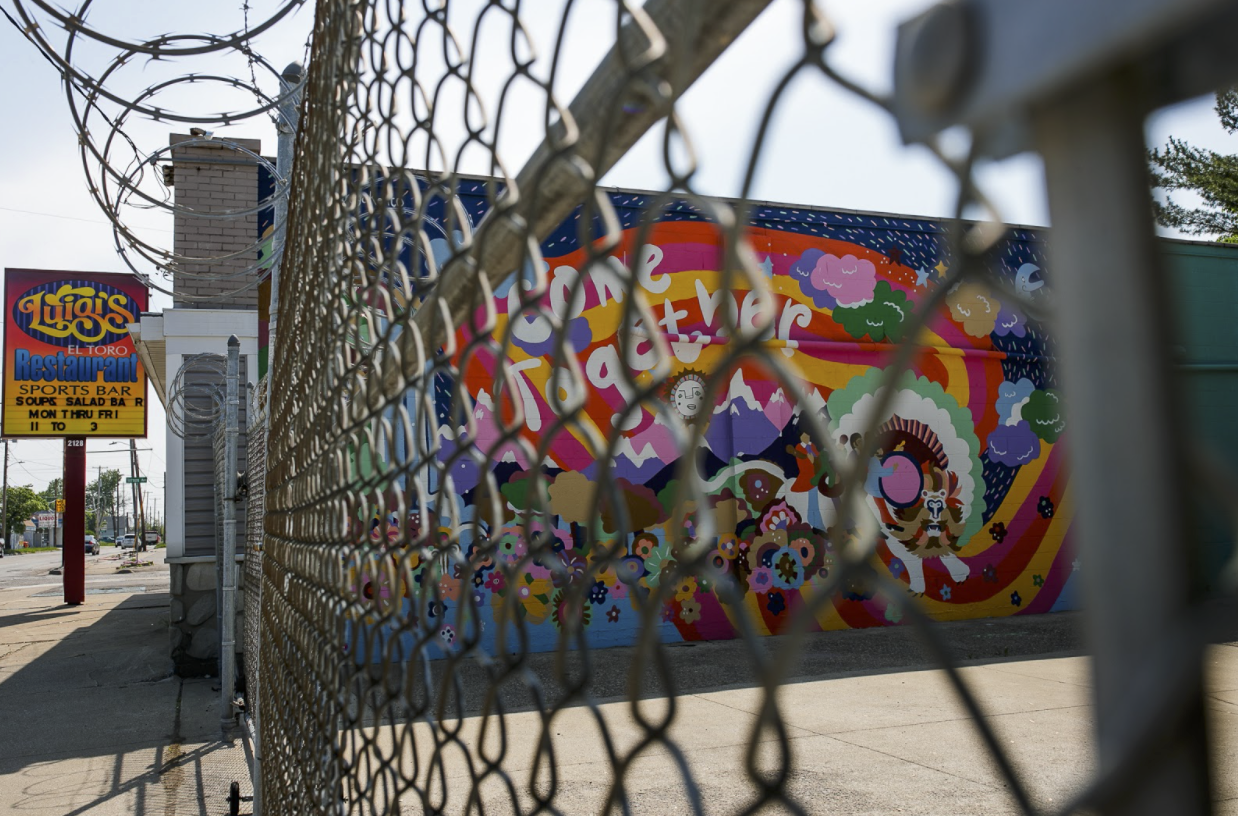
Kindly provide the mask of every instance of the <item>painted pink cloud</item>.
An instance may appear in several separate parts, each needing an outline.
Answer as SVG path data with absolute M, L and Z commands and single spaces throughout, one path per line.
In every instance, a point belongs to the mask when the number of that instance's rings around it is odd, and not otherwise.
M 876 282 L 876 272 L 874 264 L 869 260 L 861 259 L 849 254 L 840 258 L 827 253 L 817 263 L 812 274 L 813 285 L 830 293 L 841 306 L 846 307 L 863 305 L 873 300 Z

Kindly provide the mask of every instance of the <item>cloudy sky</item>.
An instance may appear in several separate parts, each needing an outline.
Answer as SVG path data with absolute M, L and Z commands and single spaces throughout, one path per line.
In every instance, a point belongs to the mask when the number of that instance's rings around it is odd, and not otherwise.
M 111 224 L 90 197 L 68 104 L 57 72 L 6 20 L 0 19 L 0 60 L 7 125 L 0 132 L 0 264 L 5 267 L 122 272 L 127 269 L 115 250 Z M 764 201 L 942 217 L 951 211 L 956 185 L 921 148 L 902 146 L 893 123 L 884 114 L 814 75 L 794 83 L 778 108 L 754 196 Z M 800 0 L 774 0 L 770 8 L 685 97 L 681 107 L 700 168 L 695 182 L 700 193 L 736 195 L 763 107 L 776 80 L 795 59 Z M 822 3 L 840 34 L 831 50 L 834 64 L 869 88 L 889 90 L 895 25 L 929 5 L 928 0 L 868 0 Z M 246 27 L 242 2 L 174 5 L 162 0 L 128 0 L 92 14 L 91 25 L 130 41 L 169 31 L 226 33 Z M 1041 164 L 1035 156 L 1025 155 L 980 168 L 978 178 L 1010 223 L 1048 225 Z M 582 0 L 569 31 L 557 92 L 568 100 L 599 58 L 613 13 L 611 0 Z M 135 60 L 118 71 L 109 85 L 122 94 L 136 94 L 158 80 L 191 71 L 249 78 L 251 66 L 244 56 L 215 54 L 172 63 Z M 1161 145 L 1170 133 L 1224 152 L 1235 152 L 1206 98 L 1157 113 L 1147 124 L 1148 142 Z M 255 49 L 276 70 L 303 57 L 312 8 L 299 9 L 256 40 Z M 659 131 L 649 136 L 605 178 L 605 184 L 649 189 L 665 186 Z M 154 104 L 184 112 L 238 110 L 253 106 L 253 97 L 241 91 L 202 83 L 163 94 Z M 41 487 L 60 474 L 60 443 L 22 441 L 13 446 L 10 482 Z M 165 432 L 157 399 L 140 460 L 162 504 Z M 123 128 L 143 152 L 165 148 L 169 132 L 184 132 L 187 126 L 131 119 Z M 171 244 L 171 218 L 161 213 L 129 210 L 124 217 L 149 242 Z M 127 468 L 127 446 L 99 439 L 88 444 L 90 473 L 97 466 Z M 274 130 L 262 116 L 220 131 L 221 135 L 260 138 L 268 155 L 274 154 Z M 526 15 L 535 42 L 548 54 L 559 14 Z M 108 49 L 80 45 L 73 62 L 94 73 L 107 65 Z M 273 0 L 251 0 L 250 26 L 269 16 L 281 4 Z M 507 157 L 514 167 L 537 139 L 513 136 Z M 260 63 L 252 67 L 260 87 L 274 93 L 272 77 Z M 535 107 L 525 134 L 540 134 L 541 110 Z M 122 170 L 134 156 L 121 145 L 113 152 Z M 98 122 L 90 130 L 97 141 L 106 138 L 107 128 Z M 168 297 L 155 293 L 154 310 L 171 305 Z M 16 17 L 16 0 L 0 0 L 0 6 Z M 473 0 L 453 6 L 467 13 Z M 51 29 L 49 40 L 64 43 Z

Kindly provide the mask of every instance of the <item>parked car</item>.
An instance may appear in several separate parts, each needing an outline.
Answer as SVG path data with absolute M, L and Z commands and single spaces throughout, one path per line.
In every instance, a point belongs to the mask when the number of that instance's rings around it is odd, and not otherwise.
M 98 539 L 93 535 L 87 534 L 85 537 L 85 550 L 86 554 L 98 555 L 100 552 L 100 545 Z
M 161 535 L 156 531 L 152 530 L 144 531 L 144 538 L 145 544 L 149 547 L 155 547 L 161 543 Z
M 135 541 L 135 535 L 133 533 L 122 535 L 118 541 L 118 544 L 122 550 L 134 547 Z

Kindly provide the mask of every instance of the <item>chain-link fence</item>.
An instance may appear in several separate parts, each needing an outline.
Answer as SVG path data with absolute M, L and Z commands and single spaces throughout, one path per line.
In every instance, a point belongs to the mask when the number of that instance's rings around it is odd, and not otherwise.
M 117 36 L 41 0 L 9 0 L 5 13 L 62 73 L 92 193 L 115 227 L 117 249 L 136 274 L 174 277 L 184 303 L 242 294 L 282 263 L 271 305 L 271 391 L 249 449 L 250 524 L 265 535 L 246 563 L 247 710 L 257 725 L 263 813 L 656 811 L 669 808 L 642 796 L 654 777 L 679 789 L 689 811 L 815 810 L 791 781 L 797 750 L 780 696 L 814 630 L 910 623 L 955 688 L 1018 812 L 1206 812 L 1209 792 L 1200 671 L 1202 636 L 1190 583 L 1185 491 L 1196 475 L 1231 509 L 1238 494 L 1225 470 L 1192 458 L 1169 373 L 1165 286 L 1152 240 L 1141 120 L 1151 108 L 1234 81 L 1237 4 L 1220 0 L 1118 2 L 958 0 L 941 4 L 901 28 L 890 98 L 834 70 L 830 5 L 806 0 L 778 43 L 791 64 L 762 105 L 754 144 L 731 159 L 742 182 L 737 201 L 699 195 L 695 127 L 682 115 L 682 96 L 770 5 L 769 0 L 442 0 L 318 0 L 305 85 L 292 65 L 281 76 L 250 45 L 302 4 L 278 1 L 228 35 Z M 1051 803 L 1034 797 L 952 659 L 933 620 L 1042 612 L 1073 607 L 1083 598 L 1095 667 L 1098 772 Z M 842 89 L 890 114 L 908 140 L 926 143 L 958 187 L 953 221 L 756 204 L 749 200 L 792 86 L 807 79 Z M 268 114 L 297 137 L 292 180 L 248 144 L 196 130 L 175 149 L 195 156 L 222 143 L 271 182 L 255 203 L 169 204 L 169 148 L 141 152 L 126 131 L 132 119 L 224 126 Z M 688 762 L 681 736 L 695 721 L 673 643 L 730 638 L 738 677 L 755 695 L 743 757 L 713 769 Z M 1030 147 L 1044 155 L 1054 236 L 1006 226 L 972 180 L 977 161 Z M 152 243 L 123 218 L 133 206 L 225 223 L 277 208 L 271 231 L 232 251 Z M 645 138 L 658 141 L 665 184 L 653 191 L 614 190 L 606 175 Z M 217 377 L 196 408 L 180 375 L 168 388 L 173 432 L 192 437 L 222 412 Z M 593 797 L 566 792 L 565 768 L 585 759 L 559 729 L 584 710 L 598 759 Z M 160 95 L 204 83 L 255 96 L 236 113 L 170 110 Z M 129 67 L 147 56 L 182 73 L 124 92 Z M 246 61 L 249 81 L 191 66 L 224 54 Z M 711 799 L 716 772 L 742 775 L 739 798 Z M 82 67 L 92 49 L 112 50 L 97 71 Z M 46 38 L 54 25 L 68 32 L 63 49 Z M 289 108 L 304 86 L 300 124 Z
M 1042 278 L 1047 264 L 1038 235 L 1006 228 L 972 183 L 972 163 L 1002 141 L 992 98 L 1002 65 L 974 40 L 993 33 L 986 4 L 944 6 L 904 31 L 899 102 L 904 132 L 927 141 L 958 181 L 957 213 L 984 211 L 987 221 L 935 223 L 716 200 L 694 193 L 693 137 L 677 114 L 678 99 L 767 6 L 758 0 L 675 1 L 561 6 L 546 38 L 548 7 L 516 3 L 416 4 L 320 1 L 293 174 L 271 395 L 259 666 L 264 810 L 277 813 L 564 812 L 562 723 L 569 707 L 586 707 L 605 770 L 589 810 L 648 811 L 639 794 L 647 773 L 677 779 L 687 811 L 704 812 L 706 770 L 689 764 L 674 734 L 684 716 L 667 643 L 702 638 L 740 638 L 760 700 L 741 767 L 750 793 L 735 809 L 812 810 L 788 784 L 794 751 L 778 696 L 810 630 L 900 622 L 916 625 L 960 696 L 1018 810 L 1038 809 L 930 623 L 933 618 L 1050 610 L 1063 601 L 1077 561 L 1063 543 L 1071 512 L 1058 440 L 1068 425 L 1079 448 L 1086 562 L 1122 540 L 1133 587 L 1155 578 L 1169 588 L 1151 605 L 1090 586 L 1096 631 L 1101 773 L 1066 809 L 1149 807 L 1208 808 L 1198 632 L 1190 625 L 1181 554 L 1166 553 L 1181 496 L 1158 495 L 1101 466 L 1127 433 L 1143 435 L 1156 473 L 1181 473 L 1155 304 L 1156 281 L 1138 119 L 1151 101 L 1144 75 L 1121 70 L 1135 53 L 1162 53 L 1146 14 L 1078 60 L 1071 42 L 1059 49 L 1066 74 L 1010 87 L 1010 105 L 1033 114 L 1028 133 L 1046 155 L 1055 220 L 1056 300 Z M 831 21 L 818 4 L 803 3 L 802 25 L 784 38 L 801 56 L 768 100 L 755 146 L 742 158 L 747 197 L 784 91 L 798 74 L 815 74 L 893 111 L 895 102 L 869 93 L 830 68 Z M 664 138 L 665 189 L 643 193 L 607 190 L 601 179 L 652 129 Z M 561 52 L 579 13 L 606 54 L 570 102 L 561 96 Z M 1077 312 L 1115 278 L 1084 267 L 1107 237 L 1122 239 L 1121 262 L 1135 281 L 1096 315 Z M 1045 318 L 1057 309 L 1069 353 L 1058 356 L 1075 404 L 1062 408 Z M 933 134 L 959 121 L 977 125 L 971 152 L 949 158 Z M 599 703 L 599 666 L 624 673 L 626 707 Z M 1141 405 L 1104 427 L 1107 400 Z M 541 140 L 508 156 L 512 127 Z M 604 645 L 628 646 L 622 667 L 598 658 Z M 494 178 L 461 173 L 479 155 Z M 1120 513 L 1113 503 L 1122 492 L 1142 513 Z M 1134 690 L 1106 696 L 1123 673 Z

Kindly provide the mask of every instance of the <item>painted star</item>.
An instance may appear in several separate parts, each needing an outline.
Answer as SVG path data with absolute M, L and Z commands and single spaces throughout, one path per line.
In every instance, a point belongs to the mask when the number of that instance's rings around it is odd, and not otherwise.
M 773 263 L 768 254 L 760 265 L 761 268 L 767 277 L 772 277 L 773 273 Z
M 937 265 L 933 268 L 938 272 L 939 276 L 944 276 L 944 275 L 948 268 L 942 261 L 939 261 Z
M 917 271 L 917 275 L 915 283 L 915 287 L 927 287 L 930 275 L 930 271 L 922 266 Z

